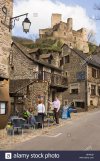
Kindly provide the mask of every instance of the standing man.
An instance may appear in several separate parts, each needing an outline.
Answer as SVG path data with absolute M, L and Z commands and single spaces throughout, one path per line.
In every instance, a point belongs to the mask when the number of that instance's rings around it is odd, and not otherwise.
M 60 106 L 60 102 L 57 96 L 56 95 L 54 102 L 51 103 L 50 101 L 49 104 L 50 102 L 53 106 L 54 111 L 54 115 L 56 123 L 57 124 L 59 124 L 59 112 Z

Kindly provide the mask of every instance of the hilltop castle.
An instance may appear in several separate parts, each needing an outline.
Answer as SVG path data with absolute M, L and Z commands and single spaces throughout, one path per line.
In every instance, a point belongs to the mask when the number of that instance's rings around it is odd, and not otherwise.
M 68 45 L 70 47 L 78 49 L 84 52 L 84 53 L 88 53 L 89 51 L 87 36 L 87 32 L 85 28 L 81 28 L 81 29 L 76 31 L 74 30 L 73 29 L 73 20 L 72 18 L 68 18 L 67 22 L 62 22 L 61 19 L 62 15 L 60 14 L 52 14 L 51 19 L 51 28 L 41 29 L 39 31 L 39 35 L 40 39 L 55 39 L 60 40 L 64 43 Z

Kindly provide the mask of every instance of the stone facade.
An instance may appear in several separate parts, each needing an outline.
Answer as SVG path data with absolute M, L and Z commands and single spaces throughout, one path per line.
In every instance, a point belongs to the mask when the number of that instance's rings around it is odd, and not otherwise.
M 31 79 L 29 78 L 33 79 L 32 75 L 34 71 L 35 72 L 38 71 L 38 65 L 34 63 L 34 65 L 32 60 L 29 56 L 29 59 L 26 59 L 26 55 L 21 52 L 21 50 L 20 50 L 14 45 L 13 44 L 12 51 L 10 54 L 10 55 L 9 59 L 10 57 L 9 65 L 10 63 L 9 69 L 10 75 L 10 79 L 16 79 L 14 80 L 21 79 Z
M 9 61 L 10 81 L 10 92 L 11 100 L 15 100 L 13 101 L 12 102 L 12 107 L 15 111 L 16 106 L 21 113 L 24 107 L 30 108 L 35 108 L 37 104 L 37 101 L 39 97 L 43 98 L 46 108 L 47 111 L 48 109 L 48 100 L 49 98 L 52 102 L 54 100 L 54 96 L 57 95 L 59 95 L 60 100 L 62 101 L 61 93 L 67 88 L 67 78 L 62 76 L 62 70 L 59 68 L 58 68 L 57 64 L 53 65 L 46 62 L 41 59 L 37 60 L 31 57 L 29 53 L 27 53 L 27 50 L 19 44 L 15 42 L 13 42 L 12 47 L 12 51 L 10 56 L 9 57 Z M 53 64 L 55 62 L 55 58 L 54 56 L 54 60 Z M 58 52 L 57 55 L 59 55 Z M 59 61 L 60 63 L 60 58 Z M 65 80 L 66 78 L 66 82 Z
M 83 51 L 84 53 L 88 53 L 89 52 L 89 48 L 87 40 L 87 32 L 85 28 L 81 28 L 81 29 L 76 31 L 74 30 L 73 29 L 73 22 L 72 18 L 68 18 L 67 22 L 62 22 L 61 19 L 61 15 L 59 14 L 52 14 L 51 23 L 51 28 L 44 29 L 40 29 L 39 32 L 40 39 L 55 39 L 60 40 L 64 43 L 65 43 L 70 47 L 76 48 Z
M 75 106 L 79 108 L 81 107 L 82 109 L 87 110 L 87 108 L 91 108 L 91 104 L 94 107 L 98 107 L 96 106 L 100 105 L 100 95 L 98 91 L 100 83 L 100 63 L 96 62 L 96 56 L 93 56 L 91 60 L 90 57 L 83 53 L 79 51 L 71 49 L 66 45 L 65 44 L 62 48 L 62 56 L 63 62 L 62 67 L 65 72 L 64 75 L 65 73 L 68 77 L 68 90 L 64 92 L 63 97 L 63 103 L 65 104 L 69 104 L 70 102 L 74 102 Z M 97 72 L 95 76 L 95 70 L 93 76 L 93 70 L 94 68 Z M 97 58 L 99 62 L 99 60 L 100 58 Z M 94 88 L 96 89 L 91 89 Z M 87 60 L 87 64 L 86 62 Z M 69 60 L 66 60 L 67 59 Z M 95 86 L 92 86 L 93 85 Z
M 9 53 L 10 55 L 11 43 L 12 39 L 11 38 L 11 32 L 9 32 L 9 28 L 7 27 L 9 24 L 10 17 L 12 17 L 13 5 L 13 1 L 11 0 L 0 0 L 0 108 L 4 107 L 4 111 L 3 109 L 0 109 L 0 129 L 5 127 L 6 123 L 7 123 L 10 112 L 10 108 L 9 91 L 9 78 L 8 63 Z M 7 12 L 7 16 L 6 14 Z
M 88 106 L 93 107 L 94 106 L 95 107 L 100 106 L 100 90 L 99 92 L 100 88 L 100 68 L 88 66 L 87 70 L 88 84 L 88 90 L 87 88 L 88 93 L 87 94 L 88 100 L 87 104 L 88 102 Z M 93 95 L 91 92 L 91 88 L 93 88 L 94 86 L 95 90 L 94 88 L 95 93 Z M 93 70 L 95 70 L 96 74 L 97 75 L 93 76 Z
M 48 63 L 53 65 L 54 66 L 59 68 L 60 66 L 60 52 L 57 52 L 51 51 L 46 54 L 42 54 L 40 57 L 41 60 L 43 60 Z
M 51 19 L 51 26 L 53 29 L 53 26 L 59 23 L 60 23 L 61 19 L 62 14 L 61 16 L 61 14 L 52 14 Z
M 78 81 L 76 75 L 76 73 L 81 72 L 85 72 L 86 74 L 86 67 L 82 68 L 81 64 L 83 60 L 82 58 L 77 55 L 73 50 L 66 45 L 64 45 L 62 49 L 63 60 L 64 64 L 62 65 L 65 72 L 66 75 L 67 73 L 68 79 L 68 89 L 63 95 L 63 101 L 64 105 L 67 101 L 68 104 L 73 101 L 75 102 L 78 101 L 84 102 L 84 108 L 85 106 L 85 101 L 86 103 L 85 98 L 86 100 L 85 95 L 85 80 Z M 71 91 L 73 89 L 78 89 L 78 94 L 72 94 Z M 65 57 L 68 56 L 69 56 L 69 63 L 66 63 L 65 61 Z
M 11 32 L 9 32 L 9 30 L 6 26 L 1 23 L 1 20 L 0 23 L 0 75 L 4 76 L 5 77 L 9 77 L 8 66 L 8 59 L 11 47 L 11 43 L 12 41 L 11 36 Z M 0 0 L 0 21 L 1 19 L 3 23 L 5 19 L 5 15 L 2 10 L 4 6 L 7 8 L 7 14 L 6 23 L 5 21 L 6 25 L 10 25 L 9 24 L 10 17 L 12 17 L 13 4 L 12 0 Z

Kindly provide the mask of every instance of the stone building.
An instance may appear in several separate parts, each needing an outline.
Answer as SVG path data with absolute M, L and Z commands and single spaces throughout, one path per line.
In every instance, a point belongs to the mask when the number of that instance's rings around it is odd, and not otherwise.
M 87 54 L 85 54 L 82 52 L 81 51 L 69 48 L 68 45 L 64 44 L 62 48 L 62 54 L 61 65 L 63 69 L 65 72 L 65 74 L 68 78 L 68 90 L 65 91 L 63 95 L 63 103 L 66 104 L 71 103 L 69 102 L 74 102 L 75 106 L 79 109 L 87 110 L 87 109 L 92 107 L 96 107 L 100 106 L 100 56 L 99 56 L 96 54 L 91 55 Z
M 9 21 L 11 16 L 12 18 L 13 2 L 12 0 L 0 0 L 0 129 L 5 127 L 6 124 L 10 113 L 9 90 L 9 78 L 8 65 L 8 61 L 11 45 L 11 40 L 12 42 L 11 36 L 11 32 L 9 32 Z
M 71 47 L 81 50 L 85 53 L 88 53 L 89 52 L 89 48 L 87 40 L 87 32 L 85 28 L 81 28 L 81 29 L 76 31 L 74 30 L 73 29 L 73 20 L 72 18 L 68 18 L 67 22 L 62 22 L 61 19 L 61 14 L 52 14 L 51 21 L 51 28 L 41 29 L 39 31 L 39 35 L 40 39 L 56 39 L 62 41 L 62 42 L 67 44 L 70 48 Z
M 60 58 L 58 64 L 57 61 L 58 59 L 56 58 L 60 56 L 60 53 L 54 53 L 53 51 L 49 53 L 48 52 L 46 57 L 43 53 L 43 55 L 41 55 L 41 50 L 39 49 L 33 49 L 28 51 L 26 47 L 23 46 L 16 42 L 12 42 L 12 51 L 10 54 L 9 61 L 10 81 L 10 94 L 11 98 L 12 112 L 14 112 L 16 108 L 18 111 L 22 112 L 24 107 L 27 108 L 31 108 L 35 109 L 37 102 L 38 98 L 43 98 L 45 106 L 47 111 L 49 107 L 48 104 L 48 99 L 52 101 L 54 100 L 55 94 L 56 96 L 57 94 L 62 102 L 62 92 L 66 90 L 67 88 L 67 77 L 62 76 L 62 70 L 60 67 Z M 52 57 L 52 62 L 47 58 Z M 49 61 L 46 60 L 48 59 Z

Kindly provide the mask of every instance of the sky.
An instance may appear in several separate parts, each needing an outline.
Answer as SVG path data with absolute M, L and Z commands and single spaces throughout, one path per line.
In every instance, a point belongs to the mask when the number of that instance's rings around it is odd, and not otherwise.
M 99 11 L 94 9 L 96 4 L 100 6 L 100 0 L 14 0 L 13 15 L 13 16 L 17 16 L 21 14 L 28 13 L 28 17 L 31 22 L 31 25 L 30 32 L 26 34 L 26 33 L 23 32 L 22 23 L 22 22 L 25 18 L 26 17 L 21 17 L 18 22 L 17 20 L 15 26 L 12 32 L 14 34 L 12 35 L 19 36 L 29 38 L 35 40 L 38 36 L 39 32 L 39 28 L 40 29 L 51 27 L 51 14 L 54 13 L 58 13 L 62 14 L 62 21 L 67 22 L 67 18 L 73 18 L 73 29 L 76 30 L 77 30 L 84 27 L 85 28 L 86 28 L 89 33 L 91 30 L 94 35 L 96 40 L 96 42 L 99 46 L 100 42 L 100 20 L 96 21 L 95 19 L 96 17 L 100 17 L 100 9 Z

